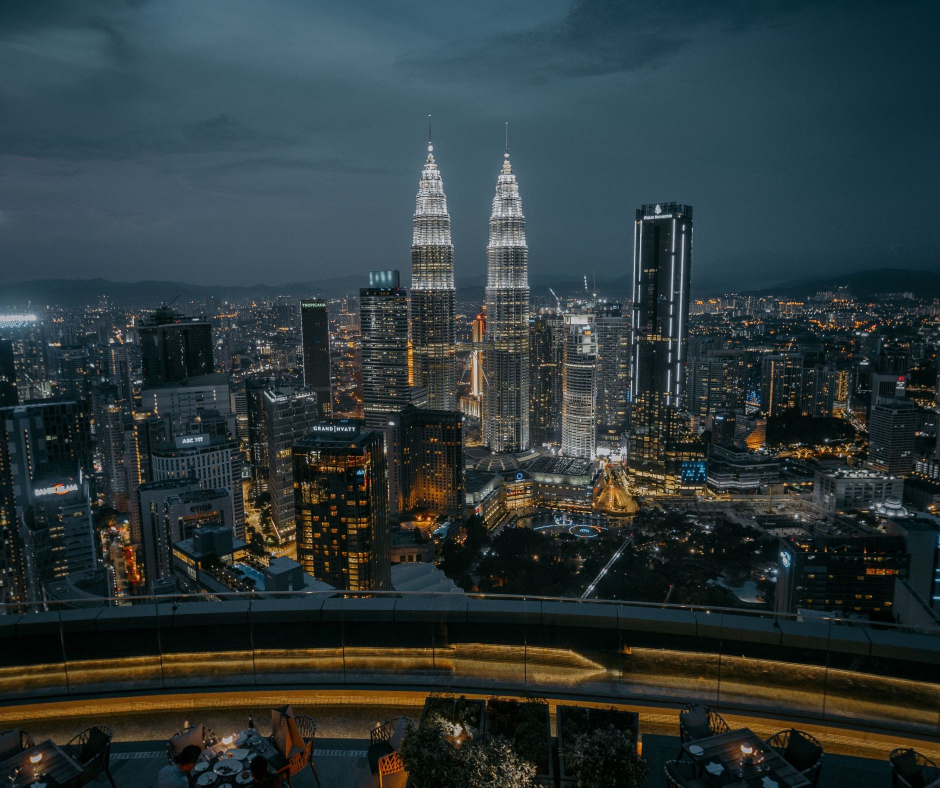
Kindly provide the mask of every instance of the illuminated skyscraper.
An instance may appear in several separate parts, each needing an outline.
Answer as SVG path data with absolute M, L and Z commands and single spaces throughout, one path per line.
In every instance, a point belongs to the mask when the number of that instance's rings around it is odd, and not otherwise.
M 529 448 L 529 388 L 528 365 L 529 345 L 528 322 L 529 300 L 525 222 L 516 178 L 512 171 L 507 147 L 501 172 L 498 178 L 489 226 L 489 241 L 487 249 L 487 285 L 485 293 L 487 324 L 484 339 L 484 375 L 483 430 L 484 444 L 494 451 L 519 451 Z
M 451 227 L 441 176 L 433 156 L 433 146 L 429 143 L 427 159 L 420 180 L 413 223 L 411 312 L 414 387 L 427 388 L 428 408 L 450 410 L 455 409 L 456 389 L 456 336 L 454 270 L 454 252 L 451 237 Z
M 564 327 L 556 314 L 541 314 L 529 320 L 529 386 L 530 396 L 529 405 L 530 443 L 536 446 L 558 442 L 557 425 L 560 421 L 557 404 L 562 380 L 562 367 L 558 349 L 563 347 L 556 339 L 555 334 Z
M 316 394 L 320 418 L 328 418 L 332 411 L 329 320 L 326 301 L 321 299 L 301 300 L 301 310 L 304 382 L 305 386 Z
M 360 290 L 360 322 L 362 342 L 362 385 L 364 417 L 367 427 L 386 427 L 390 415 L 399 411 L 409 403 L 412 395 L 408 373 L 408 308 L 406 291 L 400 287 L 399 271 L 370 271 L 370 286 Z
M 562 455 L 593 460 L 596 448 L 596 379 L 597 339 L 594 330 L 594 314 L 570 314 L 565 316 L 566 333 L 564 351 L 563 375 Z
M 365 429 L 356 421 L 335 419 L 314 426 L 309 436 L 296 443 L 293 448 L 297 542 L 297 559 L 307 572 L 339 589 L 358 590 L 388 590 L 390 586 L 390 539 L 388 519 L 388 482 L 383 433 Z
M 682 417 L 685 406 L 685 370 L 692 249 L 692 207 L 675 203 L 643 205 L 636 214 L 633 285 L 631 427 L 630 432 L 629 471 L 638 485 L 659 491 L 673 492 L 684 486 L 694 486 L 704 482 L 704 464 L 701 449 L 685 432 Z
M 598 442 L 613 448 L 619 444 L 626 425 L 627 392 L 629 381 L 630 359 L 630 340 L 629 321 L 620 303 L 601 303 L 595 310 L 595 330 L 597 337 L 597 419 Z

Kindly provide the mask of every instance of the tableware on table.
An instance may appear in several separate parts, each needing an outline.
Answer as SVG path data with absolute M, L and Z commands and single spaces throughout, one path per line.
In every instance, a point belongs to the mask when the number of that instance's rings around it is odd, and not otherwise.
M 707 771 L 711 774 L 716 776 L 720 774 L 724 771 L 724 767 L 720 764 L 715 762 L 710 762 L 705 767 Z
M 206 771 L 209 767 L 209 762 L 206 760 L 199 760 L 194 767 L 194 772 L 200 773 Z
M 225 754 L 229 758 L 233 758 L 237 760 L 244 760 L 250 754 L 250 750 L 245 748 L 236 749 L 230 750 Z
M 697 745 L 691 745 L 689 748 L 690 753 L 694 755 L 699 756 L 703 754 L 704 752 L 703 748 Z
M 196 781 L 199 786 L 212 786 L 218 779 L 218 775 L 213 771 L 208 771 L 199 776 Z
M 244 767 L 242 761 L 235 759 L 226 759 L 216 764 L 214 768 L 215 773 L 222 776 L 231 776 L 241 771 Z
M 236 777 L 236 783 L 240 785 L 245 785 L 249 784 L 253 782 L 253 778 L 251 772 L 246 770 L 239 773 Z
M 779 784 L 768 776 L 764 776 L 761 783 L 764 788 L 779 788 Z

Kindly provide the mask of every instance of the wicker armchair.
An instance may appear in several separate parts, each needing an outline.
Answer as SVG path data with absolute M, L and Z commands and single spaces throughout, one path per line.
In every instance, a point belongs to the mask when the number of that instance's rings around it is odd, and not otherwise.
M 892 782 L 893 788 L 927 788 L 940 780 L 940 769 L 936 763 L 914 750 L 907 748 L 897 748 L 891 752 L 889 757 L 892 767 Z
M 382 776 L 396 773 L 404 770 L 404 765 L 397 751 L 408 725 L 411 721 L 405 716 L 392 718 L 377 726 L 370 731 L 370 739 L 371 743 L 367 753 L 371 774 L 380 776 L 380 785 Z
M 820 742 L 813 736 L 805 732 L 794 729 L 790 729 L 776 733 L 767 740 L 767 744 L 796 769 L 815 787 L 818 782 L 824 752 Z
M 306 715 L 295 715 L 294 720 L 304 743 L 303 751 L 290 758 L 287 764 L 280 772 L 286 777 L 288 786 L 292 786 L 292 777 L 300 773 L 309 764 L 319 786 L 320 782 L 312 757 L 315 748 L 316 726 L 314 719 Z
M 113 788 L 117 788 L 110 772 L 110 756 L 113 731 L 110 726 L 102 724 L 96 724 L 84 730 L 65 745 L 64 749 L 66 753 L 82 767 L 82 773 L 79 779 L 79 785 L 85 785 L 100 776 L 102 772 L 106 774 Z
M 667 788 L 707 788 L 707 781 L 698 776 L 698 769 L 695 763 L 687 761 L 670 760 L 665 763 L 665 771 Z
M 200 732 L 198 738 L 200 739 L 203 749 L 217 742 L 218 738 L 214 732 L 205 725 L 193 725 L 179 731 L 170 738 L 167 745 L 167 752 L 168 760 L 171 765 L 175 765 L 177 761 L 177 751 L 174 745 L 174 740 L 193 735 L 196 730 Z
M 719 714 L 707 706 L 696 704 L 691 704 L 684 707 L 679 715 L 680 740 L 682 744 L 729 732 L 730 727 Z M 680 760 L 684 751 L 680 746 Z

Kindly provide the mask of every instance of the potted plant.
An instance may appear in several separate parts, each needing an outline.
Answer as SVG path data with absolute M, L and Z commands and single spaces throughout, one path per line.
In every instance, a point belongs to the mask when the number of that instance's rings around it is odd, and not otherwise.
M 440 719 L 436 716 L 428 719 L 418 727 L 410 725 L 399 750 L 408 775 L 408 788 L 534 788 L 535 767 L 520 756 L 508 740 L 501 737 L 466 742 L 462 747 L 455 746 Z
M 633 712 L 622 711 L 611 708 L 601 708 L 560 705 L 556 708 L 556 723 L 558 738 L 560 778 L 562 784 L 574 783 L 567 761 L 567 750 L 579 736 L 591 733 L 596 730 L 612 727 L 629 735 L 635 746 L 638 739 L 638 715 Z
M 608 726 L 577 736 L 566 748 L 566 770 L 579 788 L 644 788 L 648 769 L 646 761 L 638 755 L 633 737 L 627 732 Z
M 543 698 L 522 701 L 499 698 L 489 698 L 486 705 L 486 738 L 499 736 L 507 739 L 522 758 L 534 764 L 538 782 L 554 784 L 554 771 L 552 761 L 552 745 L 548 704 Z

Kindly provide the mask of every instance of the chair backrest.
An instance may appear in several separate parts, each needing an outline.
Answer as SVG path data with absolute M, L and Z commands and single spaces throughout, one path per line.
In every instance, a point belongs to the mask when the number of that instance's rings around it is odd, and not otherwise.
M 371 743 L 374 744 L 384 741 L 388 741 L 393 735 L 398 718 L 393 718 L 382 723 L 371 730 L 370 735 Z
M 681 788 L 691 782 L 695 777 L 695 765 L 688 761 L 679 761 L 674 760 L 665 762 L 665 772 L 668 784 L 670 788 Z
M 295 715 L 295 721 L 298 729 L 305 742 L 315 739 L 317 727 L 314 719 L 306 715 Z

